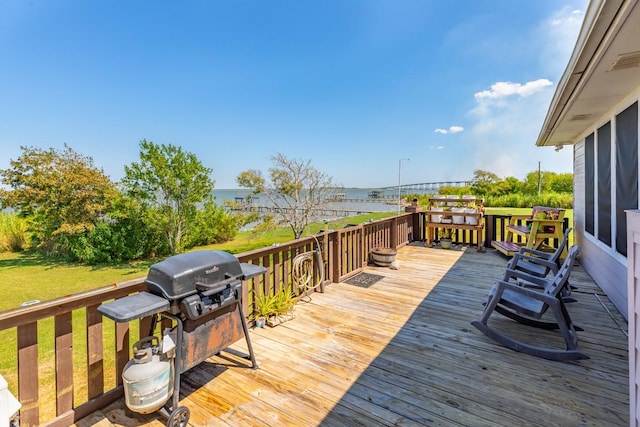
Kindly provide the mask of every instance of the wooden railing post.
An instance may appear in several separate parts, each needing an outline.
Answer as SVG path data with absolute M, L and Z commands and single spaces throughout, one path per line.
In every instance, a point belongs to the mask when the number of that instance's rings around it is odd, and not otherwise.
M 417 241 L 421 240 L 420 226 L 421 218 L 421 214 L 418 212 L 416 212 L 412 214 L 412 227 L 410 235 L 410 241 Z
M 496 217 L 493 215 L 486 215 L 484 219 L 485 219 L 485 236 L 483 244 L 484 247 L 489 248 L 491 247 L 491 240 L 495 240 L 496 234 Z
M 341 242 L 342 238 L 340 230 L 336 233 L 336 237 L 333 243 L 333 255 L 331 261 L 332 262 L 333 280 L 334 283 L 338 283 L 340 279 L 341 275 L 341 258 L 342 260 Z
M 394 249 L 397 249 L 398 245 L 398 218 L 397 216 L 392 219 L 391 223 L 390 234 L 390 247 Z

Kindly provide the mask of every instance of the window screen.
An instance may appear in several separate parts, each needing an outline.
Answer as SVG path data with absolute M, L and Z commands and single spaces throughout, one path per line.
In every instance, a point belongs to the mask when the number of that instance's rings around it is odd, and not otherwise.
M 627 256 L 627 231 L 625 210 L 638 208 L 638 104 L 637 102 L 616 116 L 616 208 L 615 212 L 617 225 L 616 232 L 616 250 L 623 255 Z
M 598 193 L 597 197 L 598 221 L 598 239 L 609 246 L 611 246 L 611 123 L 609 122 L 597 130 L 597 189 Z
M 594 145 L 595 137 L 593 133 L 585 138 L 585 231 L 591 235 L 595 235 L 594 228 L 594 216 L 595 198 L 594 200 L 595 189 L 594 185 L 595 179 L 595 160 Z

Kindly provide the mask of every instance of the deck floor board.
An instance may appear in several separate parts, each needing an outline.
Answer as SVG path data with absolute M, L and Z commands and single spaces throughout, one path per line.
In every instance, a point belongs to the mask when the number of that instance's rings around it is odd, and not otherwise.
M 503 425 L 628 426 L 628 371 L 626 322 L 578 263 L 569 281 L 578 288 L 572 294 L 578 301 L 568 305 L 572 319 L 586 330 L 579 332 L 578 348 L 590 355 L 592 359 L 572 362 L 553 362 L 514 352 L 489 339 L 469 324 L 482 314 L 482 303 L 493 283 L 501 277 L 508 260 L 492 249 L 480 254 L 474 248 L 444 251 L 412 244 L 398 251 L 398 269 L 367 267 L 365 272 L 384 277 L 368 288 L 341 283 L 328 285 L 325 292 L 297 304 L 294 319 L 274 328 L 252 329 L 251 337 L 259 367 L 251 370 L 247 361 L 237 355 L 248 352 L 244 340 L 181 375 L 181 404 L 191 409 L 191 426 L 208 426 L 499 426 Z M 122 426 L 160 426 L 166 422 L 160 415 L 151 414 L 144 417 L 129 412 L 120 400 L 76 424 L 83 427 Z M 537 330 L 495 315 L 490 322 L 505 332 L 527 342 L 562 345 L 558 332 Z

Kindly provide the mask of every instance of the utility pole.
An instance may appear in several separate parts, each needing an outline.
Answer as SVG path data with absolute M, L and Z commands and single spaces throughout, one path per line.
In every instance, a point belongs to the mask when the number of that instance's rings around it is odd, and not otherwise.
M 540 196 L 541 192 L 541 163 L 539 160 L 538 165 L 538 196 Z

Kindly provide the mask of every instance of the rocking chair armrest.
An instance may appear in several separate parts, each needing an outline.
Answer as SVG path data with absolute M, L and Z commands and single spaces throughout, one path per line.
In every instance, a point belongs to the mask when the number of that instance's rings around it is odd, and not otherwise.
M 550 281 L 546 279 L 536 276 L 531 275 L 518 270 L 515 270 L 507 268 L 504 275 L 505 281 L 511 278 L 520 279 L 524 281 L 532 283 L 542 288 L 546 288 L 549 285 Z
M 540 265 L 544 265 L 552 270 L 557 271 L 557 264 L 546 259 L 536 257 L 536 256 L 523 255 L 521 252 L 513 256 L 518 256 L 518 258 L 526 261 L 529 262 Z M 517 265 L 517 260 L 516 263 Z
M 537 290 L 531 288 L 520 286 L 512 282 L 498 281 L 497 284 L 496 295 L 502 296 L 504 290 L 508 289 L 512 291 L 523 295 L 530 298 L 535 299 L 542 302 L 550 305 L 558 303 L 558 299 L 548 294 L 543 291 Z
M 518 254 L 531 256 L 531 255 L 535 256 L 539 258 L 548 260 L 553 254 L 551 253 L 538 250 L 530 248 L 522 247 L 518 253 Z

